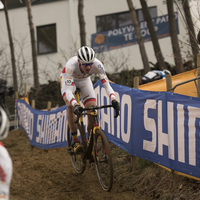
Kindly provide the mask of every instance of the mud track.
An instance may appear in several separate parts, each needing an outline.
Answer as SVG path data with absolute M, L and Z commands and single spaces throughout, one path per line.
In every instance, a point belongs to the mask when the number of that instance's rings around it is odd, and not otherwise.
M 94 164 L 88 165 L 85 172 L 82 175 L 76 174 L 72 167 L 68 153 L 66 148 L 53 150 L 46 152 L 37 148 L 31 148 L 28 138 L 23 130 L 19 130 L 11 131 L 7 139 L 3 140 L 3 143 L 8 150 L 13 162 L 13 176 L 10 191 L 10 200 L 70 200 L 74 199 L 81 200 L 131 200 L 162 199 L 168 199 L 181 200 L 194 199 L 192 200 L 200 199 L 200 186 L 198 181 L 192 180 L 184 177 L 180 177 L 178 182 L 174 182 L 170 173 L 154 164 L 149 162 L 140 161 L 140 165 L 136 169 L 132 170 L 131 156 L 111 143 L 114 168 L 114 184 L 112 189 L 109 193 L 102 190 L 98 181 Z

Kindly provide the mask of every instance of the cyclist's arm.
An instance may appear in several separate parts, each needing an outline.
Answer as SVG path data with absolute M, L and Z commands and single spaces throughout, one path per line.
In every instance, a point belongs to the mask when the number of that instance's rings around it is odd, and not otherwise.
M 104 76 L 100 76 L 101 81 L 108 95 L 111 99 L 111 101 L 115 99 L 116 99 L 114 90 L 112 88 L 110 85 L 109 81 L 106 75 L 102 75 Z
M 0 199 L 4 200 L 8 200 L 9 198 L 10 189 L 10 185 L 12 178 L 12 170 L 13 172 L 12 162 L 11 158 L 7 150 L 0 141 L 0 175 L 4 175 L 0 178 Z
M 61 85 L 61 90 L 63 98 L 65 97 L 63 96 L 65 96 L 68 102 L 74 106 L 74 105 L 78 104 L 75 98 L 73 93 L 74 91 L 74 80 L 73 76 L 67 75 L 64 70 L 63 70 L 60 77 L 61 81 L 60 79 Z
M 69 85 L 66 87 L 66 91 L 65 94 L 67 99 L 70 104 L 74 106 L 74 105 L 78 104 L 73 94 L 73 86 Z
M 105 70 L 102 63 L 101 62 L 101 67 L 98 67 L 98 71 L 99 77 L 108 95 L 111 99 L 111 101 L 116 99 L 114 90 L 112 88 L 110 85 L 108 78 L 105 72 Z

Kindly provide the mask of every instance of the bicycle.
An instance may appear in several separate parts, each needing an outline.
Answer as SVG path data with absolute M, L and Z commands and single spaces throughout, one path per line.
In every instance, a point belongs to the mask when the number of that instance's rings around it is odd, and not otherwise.
M 100 128 L 98 123 L 97 112 L 98 109 L 113 107 L 112 105 L 103 105 L 105 106 L 100 106 L 85 108 L 84 107 L 81 115 L 77 117 L 75 123 L 77 123 L 77 127 L 80 132 L 80 136 L 79 140 L 83 148 L 83 152 L 76 154 L 73 150 L 73 145 L 72 147 L 73 142 L 70 131 L 69 124 L 67 130 L 67 134 L 68 152 L 70 155 L 72 163 L 76 173 L 81 174 L 85 171 L 87 160 L 89 160 L 89 163 L 94 162 L 96 167 L 97 175 L 101 186 L 103 190 L 108 192 L 112 189 L 113 181 L 113 168 L 111 152 L 109 144 L 107 138 L 103 132 Z M 91 130 L 90 134 L 88 134 L 88 141 L 86 138 L 86 133 L 84 127 L 83 119 L 83 115 L 93 115 L 93 126 Z M 80 104 L 79 89 L 75 93 L 76 98 L 78 103 Z M 90 110 L 91 112 L 90 114 L 83 112 Z M 115 118 L 120 114 L 116 113 Z

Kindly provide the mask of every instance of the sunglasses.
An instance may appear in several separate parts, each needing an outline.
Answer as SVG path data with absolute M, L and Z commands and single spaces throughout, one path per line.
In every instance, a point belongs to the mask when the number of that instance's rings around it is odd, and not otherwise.
M 89 65 L 90 66 L 94 65 L 93 64 L 93 63 L 90 63 L 86 64 L 81 64 L 85 67 Z

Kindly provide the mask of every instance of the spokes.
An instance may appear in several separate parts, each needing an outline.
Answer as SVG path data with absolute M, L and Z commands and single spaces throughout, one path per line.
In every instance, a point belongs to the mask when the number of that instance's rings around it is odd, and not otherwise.
M 100 183 L 102 187 L 105 191 L 110 191 L 111 187 L 112 187 L 113 177 L 112 161 L 110 151 L 108 142 L 106 137 L 103 132 L 99 130 L 99 131 L 96 132 L 95 147 L 95 159 L 98 176 Z
M 82 174 L 84 172 L 86 165 L 85 159 L 85 155 L 84 151 L 77 154 L 74 151 L 74 149 L 72 144 L 73 142 L 70 131 L 69 127 L 68 126 L 67 135 L 68 148 L 69 146 L 68 151 L 68 152 L 70 155 L 71 161 L 74 168 L 77 173 Z M 80 125 L 78 125 L 79 129 L 80 131 Z

